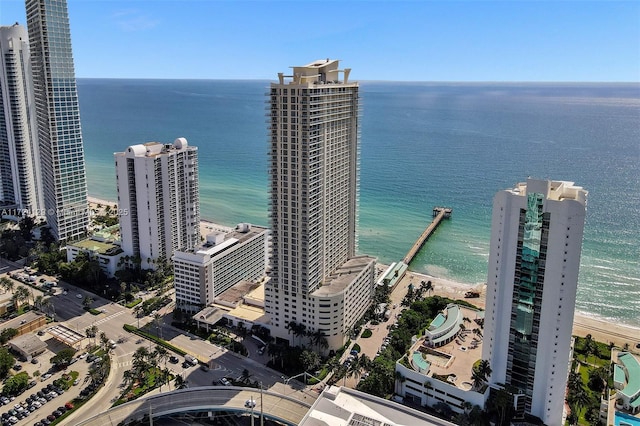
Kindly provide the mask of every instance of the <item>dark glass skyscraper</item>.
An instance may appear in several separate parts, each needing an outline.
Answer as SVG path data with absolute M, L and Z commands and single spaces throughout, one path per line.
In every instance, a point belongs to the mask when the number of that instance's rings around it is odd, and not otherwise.
M 76 83 L 66 0 L 26 0 L 26 8 L 33 74 L 41 165 L 44 204 L 47 221 L 55 238 L 64 241 L 74 240 L 84 236 L 88 224 L 87 191 L 84 155 Z

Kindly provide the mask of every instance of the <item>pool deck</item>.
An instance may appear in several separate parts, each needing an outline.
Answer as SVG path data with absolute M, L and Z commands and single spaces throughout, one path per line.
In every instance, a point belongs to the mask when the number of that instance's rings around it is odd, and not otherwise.
M 460 307 L 464 318 L 469 318 L 472 322 L 464 321 L 463 323 L 466 328 L 464 341 L 457 338 L 447 344 L 437 348 L 433 348 L 434 351 L 443 353 L 451 357 L 448 361 L 443 359 L 440 363 L 431 360 L 428 376 L 435 374 L 444 375 L 455 374 L 456 378 L 453 383 L 459 388 L 463 388 L 462 382 L 472 382 L 471 377 L 473 364 L 481 358 L 482 354 L 482 344 L 481 342 L 472 350 L 469 346 L 474 338 L 479 339 L 470 331 L 476 328 L 481 328 L 472 320 L 476 317 L 477 311 L 463 307 Z M 412 347 L 410 351 L 412 353 L 420 349 L 425 339 L 419 339 Z

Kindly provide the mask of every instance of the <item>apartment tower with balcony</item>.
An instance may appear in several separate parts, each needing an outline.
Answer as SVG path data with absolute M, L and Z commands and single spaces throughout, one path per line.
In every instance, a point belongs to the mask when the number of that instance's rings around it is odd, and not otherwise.
M 291 332 L 295 329 L 324 334 L 330 348 L 338 348 L 345 342 L 351 328 L 370 305 L 373 291 L 375 258 L 356 255 L 357 241 L 356 235 L 359 175 L 359 83 L 349 81 L 350 69 L 340 70 L 338 60 L 322 59 L 306 65 L 293 67 L 291 75 L 278 74 L 278 81 L 270 85 L 268 113 L 270 152 L 270 213 L 272 244 L 270 279 L 265 286 L 265 310 L 270 319 L 272 335 L 284 341 L 301 341 Z
M 155 142 L 129 146 L 126 151 L 115 153 L 118 202 L 122 248 L 126 255 L 140 262 L 143 268 L 155 268 L 155 261 L 161 258 L 170 261 L 174 252 L 191 250 L 200 244 L 200 221 L 197 147 L 189 146 L 185 138 L 177 138 L 172 145 Z
M 0 27 L 0 202 L 6 206 L 13 206 L 28 215 L 35 216 L 43 215 L 43 203 L 41 189 L 37 127 L 28 37 L 26 28 L 17 24 Z
M 586 209 L 587 191 L 571 182 L 530 179 L 514 188 L 497 193 L 493 204 L 491 241 L 487 281 L 486 304 L 482 358 L 489 361 L 492 371 L 489 382 L 493 386 L 502 386 L 513 394 L 516 417 L 531 415 L 550 425 L 561 423 L 570 357 L 571 338 Z
M 26 13 L 29 38 L 36 109 L 44 206 L 46 218 L 54 237 L 61 241 L 70 241 L 79 239 L 86 234 L 89 217 L 88 211 L 85 163 L 76 83 L 66 0 L 26 0 Z

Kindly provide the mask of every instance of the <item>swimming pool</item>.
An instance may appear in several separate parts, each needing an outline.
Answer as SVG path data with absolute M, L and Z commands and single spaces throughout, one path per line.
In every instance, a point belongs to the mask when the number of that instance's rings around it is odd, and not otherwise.
M 630 415 L 618 412 L 615 412 L 615 426 L 640 426 L 640 418 L 631 416 Z
M 425 373 L 429 371 L 430 363 L 424 359 L 422 353 L 417 351 L 413 353 L 413 362 L 414 366 L 418 367 L 418 371 L 422 373 Z

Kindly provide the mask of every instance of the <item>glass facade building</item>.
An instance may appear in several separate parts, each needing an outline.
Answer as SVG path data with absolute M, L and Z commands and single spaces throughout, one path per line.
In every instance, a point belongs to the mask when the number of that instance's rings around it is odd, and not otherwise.
M 6 206 L 14 206 L 22 211 L 24 215 L 41 216 L 42 204 L 36 119 L 28 39 L 26 28 L 17 24 L 0 28 L 0 201 Z
M 26 0 L 26 7 L 36 106 L 45 216 L 55 238 L 62 241 L 79 240 L 86 232 L 88 220 L 87 187 L 83 144 L 68 15 L 66 0 Z
M 536 416 L 546 424 L 560 424 L 563 410 L 565 389 L 570 360 L 570 348 L 586 207 L 587 192 L 571 182 L 530 179 L 512 189 L 499 192 L 494 199 L 491 241 L 488 269 L 486 305 L 482 359 L 489 361 L 492 369 L 490 384 L 494 387 L 502 387 L 512 394 L 516 417 Z

